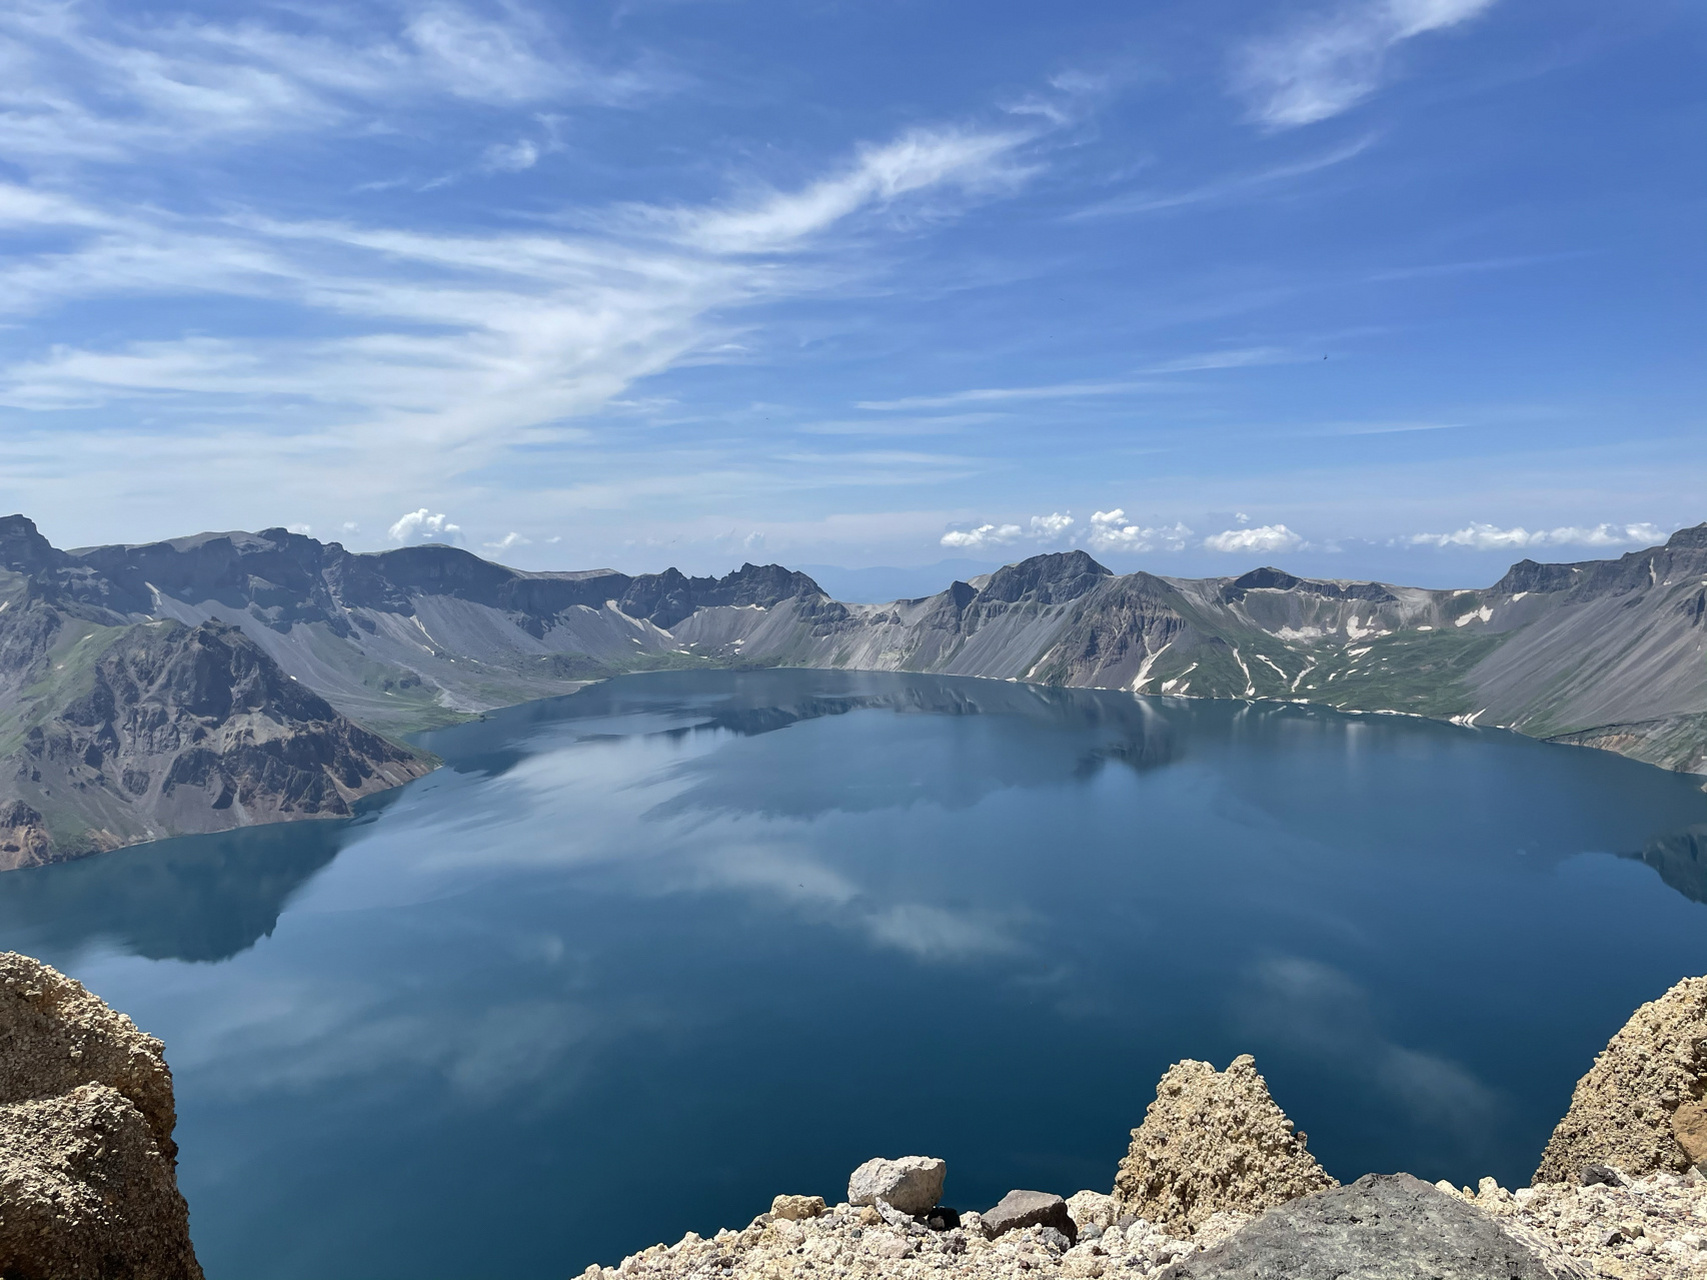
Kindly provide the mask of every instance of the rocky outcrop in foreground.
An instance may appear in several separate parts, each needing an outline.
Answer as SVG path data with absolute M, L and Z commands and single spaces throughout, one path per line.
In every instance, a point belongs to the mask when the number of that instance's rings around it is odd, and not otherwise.
M 1273 1101 L 1251 1055 L 1242 1055 L 1220 1073 L 1209 1063 L 1187 1060 L 1174 1065 L 1164 1075 L 1142 1125 L 1132 1131 L 1131 1145 L 1116 1174 L 1114 1196 L 1122 1211 L 1143 1218 L 1178 1236 L 1188 1235 L 1219 1211 L 1252 1213 L 1339 1185 L 1306 1149 L 1306 1137 Z
M 1202 1062 L 1183 1061 L 1168 1070 L 1116 1176 L 1114 1195 L 1086 1190 L 1069 1197 L 1016 1189 L 988 1211 L 961 1213 L 936 1203 L 945 1186 L 943 1161 L 919 1157 L 870 1161 L 853 1175 L 848 1201 L 828 1207 L 818 1196 L 781 1196 L 746 1228 L 654 1246 L 612 1268 L 588 1267 L 582 1280 L 1006 1280 L 1022 1274 L 1033 1280 L 1417 1280 L 1707 1280 L 1707 1174 L 1692 1164 L 1694 1107 L 1702 1097 L 1707 978 L 1690 979 L 1638 1012 L 1584 1079 L 1533 1186 L 1510 1192 L 1486 1177 L 1475 1191 L 1398 1175 L 1368 1175 L 1342 1188 L 1322 1169 L 1269 1093 L 1251 1058 L 1239 1057 L 1223 1073 Z M 886 1188 L 908 1204 L 906 1212 L 884 1196 Z
M 10 1280 L 202 1280 L 189 1234 L 187 1207 L 176 1186 L 172 1079 L 160 1044 L 75 982 L 38 961 L 13 953 L 0 953 L 0 1274 Z
M 1535 1184 L 1578 1180 L 1589 1166 L 1606 1165 L 1633 1177 L 1660 1171 L 1682 1173 L 1707 1161 L 1707 976 L 1680 981 L 1659 999 L 1641 1006 L 1577 1084 L 1569 1111 L 1553 1133 L 1534 1178 Z

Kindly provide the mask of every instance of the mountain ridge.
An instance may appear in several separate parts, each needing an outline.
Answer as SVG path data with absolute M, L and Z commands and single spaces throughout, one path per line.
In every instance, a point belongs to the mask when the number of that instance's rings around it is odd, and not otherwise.
M 1285 699 L 1359 712 L 1423 715 L 1615 751 L 1662 767 L 1707 773 L 1707 524 L 1677 531 L 1666 543 L 1609 560 L 1554 564 L 1521 560 L 1490 588 L 1447 590 L 1297 576 L 1271 565 L 1207 580 L 1112 572 L 1081 549 L 1037 555 L 928 596 L 873 605 L 836 602 L 802 572 L 752 563 L 720 578 L 594 570 L 528 573 L 438 543 L 363 554 L 281 529 L 198 534 L 159 542 L 57 550 L 25 516 L 0 517 L 0 777 L 0 864 L 124 844 L 172 831 L 344 812 L 354 799 L 422 772 L 428 764 L 387 738 L 505 705 L 571 691 L 591 679 L 646 669 L 773 665 L 929 672 L 1174 696 Z M 209 720 L 184 699 L 186 673 L 123 684 L 113 654 L 160 663 L 168 650 L 233 686 L 269 691 L 260 701 Z M 150 779 L 136 805 L 107 758 Z M 32 758 L 27 734 L 51 728 L 59 747 Z M 221 743 L 217 768 L 204 756 L 196 731 Z M 62 766 L 48 783 L 28 777 L 46 758 Z M 16 804 L 43 816 L 36 836 L 20 817 Z M 93 715 L 95 690 L 105 689 L 111 712 Z M 87 818 L 85 838 L 72 833 L 71 811 Z

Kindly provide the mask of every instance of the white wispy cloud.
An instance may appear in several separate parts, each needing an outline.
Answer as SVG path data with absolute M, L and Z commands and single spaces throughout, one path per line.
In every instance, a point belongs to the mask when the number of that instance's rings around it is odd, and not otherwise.
M 1105 552 L 1144 552 L 1158 549 L 1172 551 L 1182 550 L 1193 532 L 1181 522 L 1166 526 L 1149 527 L 1129 522 L 1123 509 L 1117 508 L 1093 513 L 1086 541 L 1091 548 Z
M 997 420 L 999 414 L 988 412 L 969 412 L 916 416 L 824 420 L 804 423 L 794 428 L 803 434 L 824 435 L 896 436 L 958 434 Z
M 220 23 L 184 14 L 168 19 L 127 18 L 50 0 L 18 0 L 0 10 L 0 152 L 14 160 L 62 168 L 67 161 L 121 161 L 139 152 L 180 151 L 278 134 L 360 124 L 432 97 L 449 97 L 497 107 L 570 100 L 611 105 L 663 90 L 673 81 L 657 73 L 630 68 L 597 69 L 564 45 L 549 20 L 517 2 L 493 16 L 453 3 L 407 4 L 389 29 L 374 29 L 352 39 L 347 16 L 297 5 L 291 25 L 270 25 L 258 14 L 241 23 Z
M 1099 201 L 1066 215 L 1067 222 L 1162 211 L 1250 198 L 1293 180 L 1337 166 L 1355 158 L 1371 148 L 1378 139 L 1371 135 L 1300 160 L 1224 177 L 1214 181 L 1176 191 L 1137 191 Z
M 1231 553 L 1267 552 L 1282 552 L 1294 550 L 1304 545 L 1303 539 L 1284 524 L 1268 525 L 1228 530 L 1206 537 L 1202 545 L 1209 550 Z
M 482 545 L 500 553 L 515 547 L 531 545 L 532 540 L 516 532 L 512 531 L 505 534 L 503 538 L 495 542 L 487 542 Z
M 1165 381 L 1117 379 L 1011 387 L 977 388 L 938 394 L 856 402 L 856 408 L 869 411 L 887 411 L 950 408 L 971 404 L 1094 398 L 1168 389 L 1174 384 Z M 1287 362 L 1298 357 L 1284 349 L 1266 346 L 1194 353 L 1161 361 L 1132 371 L 1139 375 L 1158 375 L 1240 368 Z
M 1055 384 L 1039 386 L 971 389 L 938 395 L 917 396 L 884 401 L 861 401 L 856 403 L 857 408 L 873 411 L 904 410 L 951 407 L 963 404 L 1061 399 L 1115 395 L 1147 389 L 1151 384 L 1132 381 L 1113 381 Z
M 33 410 L 170 399 L 197 406 L 203 419 L 252 418 L 258 407 L 271 406 L 285 418 L 236 447 L 258 460 L 295 452 L 310 440 L 359 467 L 359 455 L 379 453 L 402 490 L 430 483 L 447 450 L 464 450 L 458 463 L 472 466 L 512 445 L 577 439 L 568 419 L 602 408 L 640 379 L 694 355 L 715 351 L 729 332 L 728 310 L 817 287 L 811 268 L 782 272 L 747 257 L 761 249 L 801 251 L 862 199 L 884 203 L 925 189 L 933 176 L 955 185 L 1009 144 L 989 148 L 960 133 L 961 145 L 903 165 L 887 147 L 865 149 L 854 168 L 889 176 L 838 185 L 835 200 L 813 196 L 782 217 L 787 198 L 763 193 L 746 220 L 727 202 L 697 221 L 674 208 L 667 218 L 697 232 L 659 239 L 655 227 L 635 232 L 632 209 L 600 231 L 435 234 L 404 227 L 280 219 L 259 214 L 195 217 L 147 208 L 108 208 L 15 186 L 0 201 L 16 223 L 52 228 L 70 242 L 55 253 L 17 254 L 0 264 L 0 311 L 19 317 L 79 299 L 218 294 L 322 315 L 357 331 L 338 340 L 229 336 L 131 342 L 105 349 L 61 345 L 0 369 L 0 403 Z M 918 140 L 909 137 L 899 151 L 912 155 Z
M 1520 526 L 1502 528 L 1489 523 L 1474 522 L 1452 533 L 1414 535 L 1408 540 L 1411 544 L 1484 550 L 1573 545 L 1586 547 L 1647 546 L 1663 542 L 1666 534 L 1654 524 L 1644 522 L 1619 525 L 1603 523 L 1592 526 L 1564 526 L 1551 529 L 1528 530 Z
M 1304 358 L 1287 349 L 1270 346 L 1255 347 L 1193 353 L 1145 366 L 1136 372 L 1147 374 L 1161 374 L 1232 369 L 1292 362 Z
M 1312 17 L 1272 37 L 1251 43 L 1240 52 L 1235 69 L 1235 89 L 1250 101 L 1253 118 L 1272 128 L 1285 128 L 1309 124 L 1342 113 L 1374 92 L 1387 77 L 1390 57 L 1395 47 L 1416 36 L 1457 26 L 1489 9 L 1496 0 L 1356 0 L 1325 15 Z
M 492 170 L 506 172 L 520 172 L 532 167 L 538 162 L 541 152 L 537 144 L 530 139 L 523 138 L 511 143 L 489 145 L 482 154 L 483 165 Z
M 387 536 L 396 543 L 439 541 L 450 542 L 460 541 L 461 531 L 459 526 L 449 521 L 445 513 L 430 513 L 429 508 L 422 507 L 414 511 L 406 513 L 390 526 Z
M 911 130 L 887 143 L 862 147 L 848 167 L 793 192 L 763 192 L 728 207 L 689 209 L 640 209 L 638 223 L 666 227 L 673 237 L 700 250 L 718 255 L 745 255 L 784 252 L 862 209 L 883 208 L 908 195 L 954 187 L 971 194 L 984 194 L 1020 183 L 1034 170 L 1017 159 L 1019 149 L 1036 136 L 1031 132 L 945 128 Z
M 602 68 L 567 45 L 555 22 L 520 0 L 489 8 L 432 1 L 346 14 L 305 5 L 286 24 L 263 11 L 227 25 L 184 14 L 142 20 L 48 0 L 23 0 L 0 13 L 0 149 L 26 177 L 0 184 L 0 234 L 18 233 L 0 257 L 0 323 L 14 326 L 78 306 L 163 298 L 238 300 L 243 321 L 208 334 L 121 325 L 119 339 L 76 338 L 51 345 L 15 340 L 0 371 L 0 405 L 34 414 L 9 436 L 8 478 L 30 477 L 39 503 L 109 472 L 109 488 L 154 488 L 180 481 L 182 464 L 264 474 L 281 505 L 309 494 L 340 516 L 354 502 L 400 504 L 518 449 L 588 443 L 594 430 L 577 421 L 610 408 L 638 381 L 681 364 L 744 358 L 742 309 L 847 285 L 884 269 L 877 236 L 1012 190 L 1030 176 L 1041 154 L 1028 149 L 1050 126 L 1001 114 L 990 127 L 921 124 L 853 147 L 792 188 L 728 175 L 733 196 L 694 203 L 569 208 L 516 225 L 496 215 L 479 231 L 427 230 L 427 217 L 306 216 L 300 203 L 267 206 L 266 184 L 244 186 L 244 202 L 210 203 L 198 187 L 182 201 L 137 202 L 111 177 L 127 165 L 154 175 L 164 152 L 254 149 L 282 130 L 341 138 L 384 131 L 432 98 L 510 114 L 515 139 L 467 149 L 454 176 L 528 169 L 561 144 L 553 104 L 625 105 L 675 84 L 661 72 Z M 749 492 L 782 473 L 795 485 L 924 483 L 969 472 L 967 459 L 869 452 L 708 464 L 685 456 L 671 492 Z M 55 413 L 109 412 L 100 441 L 59 430 Z M 559 492 L 592 508 L 637 496 L 576 480 Z M 838 253 L 838 232 L 858 228 L 858 252 Z

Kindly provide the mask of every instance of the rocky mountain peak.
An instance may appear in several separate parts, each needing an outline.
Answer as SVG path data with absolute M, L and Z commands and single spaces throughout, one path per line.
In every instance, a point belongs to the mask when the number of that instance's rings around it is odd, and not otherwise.
M 1697 525 L 1677 530 L 1671 536 L 1665 545 L 1671 549 L 1684 549 L 1707 550 L 1707 521 Z
M 1113 572 L 1080 549 L 1067 552 L 1042 554 L 1002 568 L 991 575 L 980 595 L 982 600 L 1014 603 L 1023 599 L 1042 604 L 1062 603 L 1078 598 L 1096 586 L 1101 579 L 1111 577 Z
M 1233 580 L 1232 587 L 1239 590 L 1266 589 L 1290 589 L 1298 586 L 1301 580 L 1293 575 L 1272 566 L 1265 566 L 1250 571 Z
M 1578 566 L 1565 564 L 1544 564 L 1527 558 L 1514 564 L 1492 588 L 1493 592 L 1515 594 L 1520 592 L 1543 593 L 1568 590 L 1580 584 L 1581 571 Z
M 0 518 L 0 565 L 20 573 L 34 575 L 44 570 L 61 567 L 70 557 L 53 547 L 39 531 L 34 522 L 20 513 Z

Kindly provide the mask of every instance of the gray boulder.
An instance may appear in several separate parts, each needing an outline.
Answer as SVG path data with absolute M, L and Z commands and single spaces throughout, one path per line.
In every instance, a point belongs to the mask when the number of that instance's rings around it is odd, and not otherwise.
M 998 1204 L 982 1215 L 985 1232 L 992 1239 L 1010 1231 L 1035 1226 L 1050 1227 L 1062 1233 L 1069 1243 L 1076 1242 L 1078 1230 L 1065 1201 L 1058 1195 L 1025 1190 L 1010 1190 Z
M 1162 1280 L 1418 1280 L 1554 1280 L 1553 1274 L 1536 1255 L 1505 1233 L 1490 1216 L 1426 1183 L 1403 1174 L 1367 1175 L 1348 1186 L 1298 1199 L 1268 1211 L 1220 1245 L 1176 1263 L 1162 1273 Z
M 849 1178 L 848 1203 L 854 1206 L 874 1205 L 878 1199 L 907 1215 L 920 1215 L 935 1207 L 941 1199 L 947 1164 L 941 1159 L 916 1156 L 906 1156 L 894 1160 L 875 1158 L 859 1166 Z

